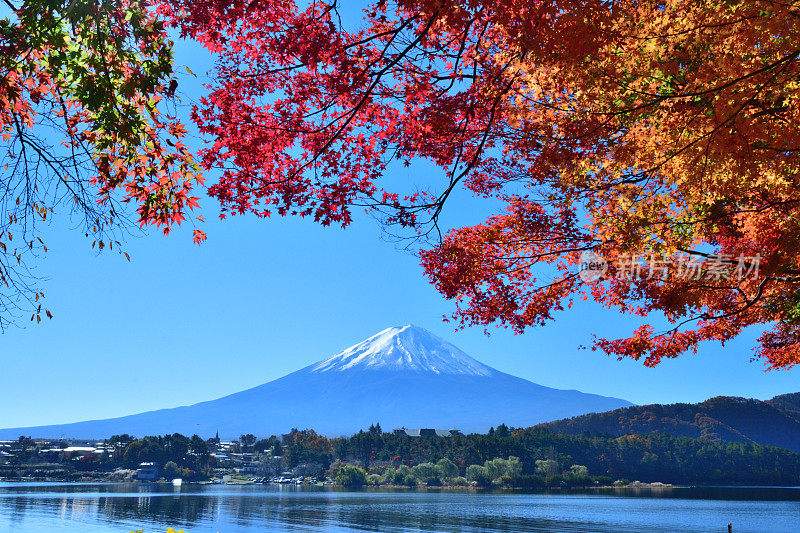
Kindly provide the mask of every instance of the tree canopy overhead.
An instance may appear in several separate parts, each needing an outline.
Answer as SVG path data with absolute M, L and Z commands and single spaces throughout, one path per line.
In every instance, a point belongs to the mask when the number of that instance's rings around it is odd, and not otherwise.
M 366 9 L 358 31 L 343 28 L 336 2 L 312 2 L 303 9 L 286 0 L 192 2 L 172 0 L 161 8 L 181 29 L 217 55 L 216 76 L 193 116 L 212 144 L 201 153 L 204 166 L 224 168 L 221 179 L 209 189 L 228 213 L 299 214 L 326 224 L 350 224 L 354 208 L 380 213 L 387 222 L 436 235 L 438 216 L 455 187 L 506 203 L 506 211 L 478 225 L 452 230 L 420 254 L 428 276 L 446 298 L 456 301 L 455 319 L 465 325 L 502 323 L 519 332 L 550 320 L 576 298 L 587 297 L 630 314 L 662 313 L 675 327 L 659 332 L 645 325 L 624 339 L 597 339 L 594 346 L 621 357 L 643 358 L 648 366 L 696 348 L 703 339 L 726 341 L 753 324 L 773 324 L 760 340 L 757 352 L 772 368 L 787 368 L 800 361 L 798 233 L 798 71 L 800 10 L 797 2 L 746 0 L 579 1 L 539 0 L 379 0 Z M 440 166 L 445 180 L 437 189 L 409 195 L 391 188 L 385 173 L 394 160 L 409 164 L 420 157 Z M 608 261 L 603 276 L 585 281 L 575 268 L 587 250 Z
M 199 155 L 203 168 L 221 173 L 208 191 L 222 203 L 223 214 L 306 215 L 323 224 L 350 225 L 355 210 L 366 209 L 390 224 L 433 239 L 420 255 L 428 278 L 456 307 L 453 318 L 462 325 L 502 324 L 519 332 L 548 322 L 577 299 L 587 298 L 629 314 L 665 316 L 672 325 L 664 332 L 645 325 L 622 339 L 595 339 L 594 348 L 651 365 L 694 349 L 703 340 L 729 341 L 750 325 L 769 325 L 755 352 L 772 368 L 788 368 L 800 362 L 800 282 L 797 177 L 800 2 L 757 0 L 377 0 L 368 6 L 355 30 L 343 26 L 337 1 L 243 0 L 108 0 L 73 11 L 63 2 L 34 2 L 18 11 L 19 26 L 5 24 L 2 35 L 16 60 L 3 59 L 12 88 L 0 106 L 2 126 L 13 135 L 15 118 L 40 116 L 29 103 L 56 106 L 55 95 L 74 102 L 62 112 L 68 146 L 88 146 L 88 181 L 108 207 L 115 189 L 139 206 L 140 222 L 167 225 L 180 221 L 195 201 L 188 190 L 202 180 L 183 144 L 166 142 L 164 135 L 182 136 L 182 126 L 158 112 L 158 102 L 172 92 L 170 44 L 157 15 L 215 54 L 216 64 L 207 92 L 194 107 L 193 118 L 209 142 Z M 506 208 L 478 225 L 439 232 L 439 215 L 459 187 Z M 387 176 L 393 164 L 410 165 L 421 158 L 441 168 L 442 181 L 425 191 L 402 190 Z M 589 261 L 602 265 L 595 276 L 581 276 L 578 266 Z M 20 53 L 34 50 L 33 61 L 20 62 Z M 68 23 L 51 23 L 65 12 Z
M 83 232 L 92 237 L 94 248 L 119 247 L 116 229 L 128 216 L 120 203 L 131 202 L 140 225 L 158 225 L 166 232 L 184 219 L 187 211 L 197 205 L 198 198 L 191 195 L 192 188 L 203 183 L 199 169 L 181 139 L 187 131 L 177 118 L 165 112 L 165 100 L 174 97 L 172 45 L 164 25 L 145 0 L 40 0 L 20 2 L 5 0 L 13 15 L 0 21 L 0 135 L 3 147 L 0 156 L 0 280 L 7 287 L 0 292 L 0 327 L 14 320 L 15 311 L 32 308 L 36 319 L 51 312 L 43 310 L 37 280 L 29 268 L 30 257 L 47 250 L 41 236 L 41 224 L 56 212 L 73 214 Z M 202 231 L 194 236 L 202 240 Z

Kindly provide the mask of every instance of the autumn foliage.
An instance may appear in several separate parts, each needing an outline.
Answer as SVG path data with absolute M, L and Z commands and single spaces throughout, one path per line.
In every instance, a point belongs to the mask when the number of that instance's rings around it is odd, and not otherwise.
M 451 230 L 420 255 L 427 274 L 442 293 L 458 305 L 454 317 L 464 325 L 501 323 L 519 331 L 545 323 L 582 296 L 627 313 L 663 315 L 674 326 L 661 333 L 646 325 L 624 340 L 597 339 L 595 347 L 621 357 L 643 358 L 648 366 L 693 349 L 704 339 L 727 341 L 752 324 L 771 324 L 756 352 L 774 369 L 800 363 L 800 297 L 798 293 L 798 87 L 800 11 L 796 2 L 671 0 L 655 1 L 451 0 L 379 0 L 366 9 L 356 31 L 343 27 L 336 3 L 313 2 L 303 9 L 288 0 L 189 2 L 169 0 L 159 10 L 184 32 L 218 55 L 215 77 L 193 116 L 212 143 L 201 154 L 205 168 L 224 168 L 221 179 L 209 189 L 228 213 L 299 214 L 326 224 L 349 225 L 354 209 L 366 208 L 387 221 L 436 237 L 440 213 L 452 191 L 459 187 L 506 205 L 506 211 L 475 226 Z M 408 191 L 386 177 L 388 169 L 424 158 L 441 168 L 442 181 L 423 191 Z M 592 250 L 610 262 L 605 277 L 584 283 L 576 271 L 582 252 Z M 655 260 L 644 261 L 636 275 L 619 275 L 630 257 L 658 258 L 664 269 L 654 276 Z M 678 276 L 679 265 L 695 261 L 697 276 Z M 703 262 L 711 255 L 717 263 L 714 269 Z
M 60 91 L 76 103 L 64 111 L 69 137 L 94 146 L 97 172 L 92 179 L 104 201 L 117 188 L 138 205 L 142 223 L 177 223 L 194 204 L 188 189 L 201 179 L 183 145 L 157 142 L 158 135 L 182 135 L 183 128 L 155 112 L 169 71 L 165 37 L 153 12 L 216 55 L 211 81 L 192 116 L 208 143 L 200 153 L 202 167 L 221 176 L 209 189 L 227 214 L 310 216 L 322 224 L 349 225 L 356 211 L 366 210 L 401 232 L 429 240 L 420 255 L 427 276 L 456 307 L 453 317 L 462 325 L 502 324 L 518 332 L 547 322 L 581 298 L 671 324 L 664 332 L 645 325 L 623 339 L 596 339 L 594 347 L 620 357 L 642 358 L 647 366 L 695 349 L 702 340 L 729 341 L 750 325 L 768 325 L 755 352 L 773 369 L 800 363 L 800 305 L 798 251 L 798 71 L 800 67 L 800 3 L 759 0 L 491 0 L 379 0 L 366 7 L 358 24 L 345 25 L 336 1 L 297 4 L 290 0 L 162 0 L 151 5 L 117 2 L 104 40 L 88 39 L 88 49 L 139 39 L 136 56 L 110 56 L 115 85 L 99 81 L 100 95 L 83 95 L 43 66 L 21 71 L 18 91 L 35 91 L 15 101 L 29 102 Z M 448 230 L 439 226 L 440 214 L 457 188 L 505 208 L 478 225 Z M 392 177 L 392 170 L 422 159 L 440 168 L 440 178 L 420 191 Z M 590 251 L 609 262 L 603 277 L 585 280 L 577 274 L 582 252 Z M 138 28 L 156 30 L 140 37 Z
M 16 308 L 22 308 L 28 298 L 38 321 L 43 310 L 39 299 L 45 294 L 34 288 L 36 279 L 27 268 L 26 257 L 47 249 L 37 227 L 56 211 L 73 216 L 98 249 L 119 247 L 114 228 L 126 221 L 127 213 L 120 203 L 132 203 L 139 225 L 157 225 L 166 233 L 185 218 L 187 212 L 198 205 L 192 189 L 204 181 L 187 147 L 181 141 L 187 130 L 176 118 L 165 111 L 173 65 L 172 45 L 163 25 L 145 0 L 119 0 L 98 2 L 86 0 L 38 0 L 14 6 L 13 18 L 0 21 L 0 134 L 2 138 L 2 197 L 0 219 L 0 281 L 9 289 L 0 296 L 0 326 L 9 322 Z

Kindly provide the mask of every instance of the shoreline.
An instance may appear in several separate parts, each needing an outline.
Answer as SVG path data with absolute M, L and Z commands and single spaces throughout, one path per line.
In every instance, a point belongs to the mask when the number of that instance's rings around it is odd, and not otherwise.
M 482 487 L 474 486 L 437 486 L 419 485 L 412 487 L 405 485 L 367 485 L 360 487 L 347 487 L 337 484 L 308 483 L 298 484 L 231 482 L 222 483 L 206 480 L 204 481 L 184 481 L 183 486 L 201 485 L 238 486 L 253 486 L 257 485 L 302 488 L 306 489 L 310 488 L 358 492 L 382 490 L 412 492 L 458 492 L 541 493 L 551 493 L 577 491 L 648 489 L 646 490 L 723 489 L 791 489 L 800 490 L 800 486 L 794 485 L 738 485 L 732 484 L 722 485 L 718 484 L 710 485 L 684 485 L 666 484 L 657 482 L 620 485 L 582 486 L 562 487 L 521 487 L 499 486 Z M 114 480 L 91 478 L 76 480 L 45 478 L 9 479 L 0 477 L 0 483 L 15 484 L 94 485 L 147 485 L 172 486 L 172 482 L 165 480 L 153 481 L 125 480 Z

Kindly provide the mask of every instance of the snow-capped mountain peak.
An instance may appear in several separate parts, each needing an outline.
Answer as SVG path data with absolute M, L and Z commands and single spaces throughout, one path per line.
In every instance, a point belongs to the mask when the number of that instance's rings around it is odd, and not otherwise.
M 217 433 L 227 438 L 249 433 L 264 435 L 284 433 L 293 427 L 311 428 L 325 436 L 352 434 L 378 421 L 386 428 L 457 428 L 465 432 L 484 432 L 502 422 L 514 427 L 526 427 L 539 423 L 631 406 L 627 401 L 568 390 L 552 389 L 493 369 L 473 359 L 451 344 L 418 327 L 405 326 L 389 328 L 334 356 L 271 381 L 224 397 L 191 405 L 141 413 L 117 418 L 38 427 L 0 429 L 0 439 L 10 439 L 22 434 L 40 437 L 106 438 L 116 434 L 156 435 L 176 432 L 211 436 Z
M 472 358 L 455 346 L 419 327 L 411 325 L 388 328 L 330 358 L 313 365 L 310 369 L 312 373 L 354 370 L 381 370 L 427 372 L 438 374 L 450 374 L 484 376 L 493 375 L 494 370 Z

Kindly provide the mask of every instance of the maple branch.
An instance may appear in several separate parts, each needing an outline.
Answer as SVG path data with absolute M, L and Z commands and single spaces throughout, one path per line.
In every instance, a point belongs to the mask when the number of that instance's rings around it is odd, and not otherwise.
M 458 155 L 452 165 L 448 187 L 437 198 L 435 202 L 414 207 L 416 211 L 435 209 L 426 224 L 430 224 L 432 228 L 424 233 L 410 237 L 413 241 L 428 235 L 435 229 L 440 243 L 442 239 L 442 234 L 438 224 L 438 219 L 446 201 L 457 185 L 478 163 L 494 123 L 498 107 L 503 98 L 510 90 L 516 81 L 516 77 L 512 77 L 505 87 L 501 89 L 495 97 L 489 112 L 489 116 L 485 126 L 482 130 L 482 136 L 475 149 L 475 153 L 459 174 L 455 175 L 464 147 L 462 142 Z M 500 70 L 501 74 L 510 68 L 510 61 Z M 465 129 L 469 121 L 469 113 L 463 123 Z M 499 80 L 501 76 L 497 75 L 494 79 Z
M 736 25 L 742 23 L 748 22 L 759 19 L 756 15 L 748 17 L 743 17 L 739 19 L 727 21 L 723 23 L 704 23 L 703 25 L 690 27 L 682 31 L 670 33 L 664 33 L 652 36 L 640 37 L 634 34 L 626 34 L 625 37 L 635 40 L 642 41 L 646 41 L 680 36 L 709 28 L 718 29 Z
M 749 300 L 745 297 L 745 305 L 738 309 L 719 315 L 715 315 L 707 313 L 704 313 L 697 318 L 697 320 L 710 320 L 719 321 L 742 313 L 757 303 L 763 295 L 764 288 L 766 284 L 770 279 L 769 277 L 765 277 L 759 284 L 756 293 L 753 298 Z
M 606 76 L 616 82 L 620 87 L 640 95 L 654 97 L 653 101 L 645 103 L 612 114 L 620 115 L 641 110 L 657 105 L 661 102 L 670 99 L 681 99 L 704 96 L 720 92 L 720 91 L 734 86 L 754 77 L 774 69 L 780 66 L 784 66 L 794 60 L 800 57 L 800 49 L 785 56 L 781 59 L 749 73 L 712 88 L 707 89 L 700 91 L 674 94 L 666 93 L 649 93 L 636 90 L 608 73 L 607 71 L 603 71 Z
M 339 121 L 344 118 L 344 121 L 338 128 L 320 148 L 315 150 L 314 155 L 288 176 L 287 181 L 293 180 L 311 165 L 315 162 L 330 148 L 340 135 L 355 118 L 360 110 L 366 103 L 383 76 L 400 61 L 404 54 L 411 50 L 415 46 L 419 43 L 432 26 L 435 19 L 436 14 L 435 12 L 418 37 L 413 42 L 407 46 L 403 52 L 393 59 L 377 73 L 375 79 L 366 90 L 357 103 L 351 110 L 331 122 L 331 124 Z M 366 74 L 366 68 L 361 72 Z M 264 190 L 262 187 L 255 190 Z M 412 19 L 408 19 L 409 25 Z

